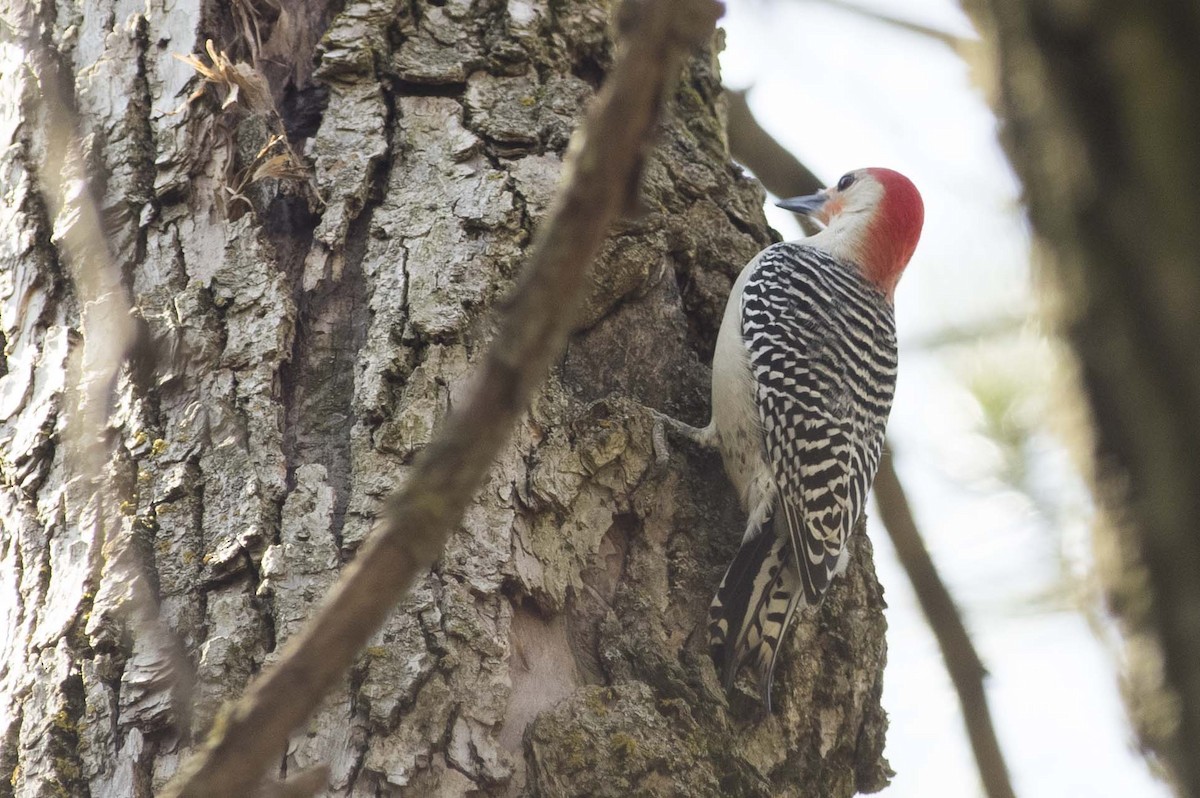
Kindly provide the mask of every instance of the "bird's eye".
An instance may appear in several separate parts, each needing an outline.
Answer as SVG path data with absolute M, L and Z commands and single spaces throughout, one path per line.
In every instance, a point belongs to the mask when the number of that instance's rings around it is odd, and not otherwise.
M 852 185 L 855 179 L 855 175 L 852 173 L 846 173 L 839 181 L 836 187 L 838 191 L 845 191 Z

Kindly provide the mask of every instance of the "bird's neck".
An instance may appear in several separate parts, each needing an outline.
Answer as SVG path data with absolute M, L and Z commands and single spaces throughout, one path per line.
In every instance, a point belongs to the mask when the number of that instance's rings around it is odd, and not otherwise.
M 835 218 L 829 226 L 805 240 L 805 243 L 823 250 L 836 259 L 855 265 L 866 280 L 875 286 L 891 301 L 893 297 L 896 285 L 911 252 L 902 252 L 900 248 L 892 245 L 888 230 L 884 229 L 868 213 L 861 212 L 841 215 Z

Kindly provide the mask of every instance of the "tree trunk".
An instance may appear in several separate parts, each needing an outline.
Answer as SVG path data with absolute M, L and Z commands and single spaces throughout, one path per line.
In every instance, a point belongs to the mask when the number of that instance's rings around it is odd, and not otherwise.
M 1196 102 L 1200 13 L 1195 4 L 1164 2 L 1056 4 L 975 0 L 970 5 L 995 51 L 999 111 L 1005 119 L 1004 140 L 1026 189 L 1030 216 L 1040 236 L 1050 303 L 1078 360 L 1080 382 L 1092 424 L 1081 450 L 1095 466 L 1096 493 L 1108 516 L 1098 530 L 1101 563 L 1112 600 L 1130 638 L 1126 687 L 1144 746 L 1162 755 L 1177 777 L 1181 794 L 1200 796 L 1200 534 L 1200 455 L 1200 360 L 1195 353 L 1200 334 L 1199 203 L 1195 187 L 1200 179 L 1200 107 Z
M 491 331 L 489 309 L 508 292 L 556 181 L 572 126 L 610 63 L 609 8 L 599 2 L 415 2 L 411 4 L 235 4 L 133 12 L 119 3 L 33 8 L 3 47 L 5 230 L 0 246 L 2 548 L 0 606 L 7 607 L 0 688 L 1 795 L 149 796 L 163 785 L 218 712 L 301 625 L 368 530 L 373 513 L 454 402 Z M 864 535 L 849 574 L 790 640 L 776 687 L 778 714 L 764 719 L 752 692 L 740 690 L 727 706 L 704 648 L 706 604 L 741 536 L 744 519 L 714 454 L 678 448 L 664 467 L 655 463 L 647 405 L 702 423 L 707 415 L 707 364 L 726 294 L 740 266 L 771 239 L 762 215 L 762 191 L 727 160 L 714 49 L 689 65 L 671 103 L 658 150 L 647 158 L 641 212 L 606 244 L 570 351 L 513 437 L 441 561 L 380 632 L 341 686 L 280 757 L 281 773 L 328 762 L 332 795 L 850 795 L 885 785 L 882 600 Z M 88 473 L 67 435 L 75 359 L 104 335 L 86 320 L 90 300 L 59 241 L 71 218 L 47 199 L 64 164 L 47 163 L 56 112 L 38 88 L 61 72 L 114 257 L 135 304 L 140 336 L 109 397 L 103 473 Z M 169 57 L 215 44 L 194 66 Z

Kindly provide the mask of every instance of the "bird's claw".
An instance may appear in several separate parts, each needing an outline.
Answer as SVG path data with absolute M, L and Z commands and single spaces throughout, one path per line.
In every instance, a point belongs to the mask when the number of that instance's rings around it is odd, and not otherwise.
M 655 456 L 656 464 L 660 467 L 664 467 L 669 462 L 670 452 L 666 438 L 664 417 L 661 413 L 652 410 L 651 412 L 654 420 L 652 430 L 652 444 Z
M 676 434 L 703 447 L 712 447 L 713 443 L 709 428 L 697 428 L 680 421 L 659 411 L 652 409 L 650 411 L 654 419 L 652 434 L 652 441 L 658 465 L 662 466 L 666 464 L 670 456 L 670 450 L 667 440 L 666 429 L 670 428 Z

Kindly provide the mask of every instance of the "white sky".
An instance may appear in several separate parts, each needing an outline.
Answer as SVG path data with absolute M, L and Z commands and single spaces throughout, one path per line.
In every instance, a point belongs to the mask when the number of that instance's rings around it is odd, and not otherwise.
M 752 89 L 749 101 L 760 123 L 828 183 L 852 168 L 886 165 L 908 174 L 922 191 L 927 211 L 922 241 L 896 295 L 901 344 L 900 380 L 890 428 L 902 477 L 933 555 L 963 611 L 991 677 L 987 685 L 991 707 L 1019 798 L 1168 797 L 1131 746 L 1113 660 L 1079 614 L 1033 601 L 1059 584 L 1061 548 L 1086 552 L 1087 498 L 1054 439 L 1032 442 L 1039 486 L 1075 513 L 1055 535 L 1027 498 L 986 477 L 994 469 L 995 449 L 977 432 L 981 411 L 961 376 L 993 367 L 988 345 L 957 347 L 951 355 L 923 350 L 919 343 L 940 331 L 1031 312 L 1028 231 L 1018 203 L 1019 187 L 995 138 L 997 124 L 960 57 L 941 43 L 814 0 L 727 0 L 727 50 L 721 60 L 727 86 Z M 887 755 L 897 774 L 886 798 L 966 798 L 982 794 L 954 695 L 937 647 L 883 530 L 875 527 L 876 563 L 889 605 L 889 660 L 883 700 L 891 719 Z M 970 23 L 951 0 L 859 0 L 861 5 L 972 38 Z M 1031 324 L 1015 338 L 1008 368 L 1027 368 L 1034 391 L 1048 390 L 1050 359 Z M 770 207 L 768 217 L 789 239 L 800 234 L 791 215 Z

